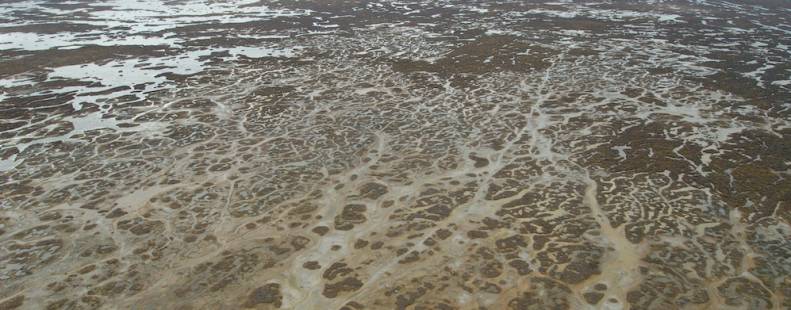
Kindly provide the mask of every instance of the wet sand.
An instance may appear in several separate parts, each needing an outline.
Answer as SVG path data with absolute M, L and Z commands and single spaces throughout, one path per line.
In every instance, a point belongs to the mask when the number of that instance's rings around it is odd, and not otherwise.
M 779 1 L 544 2 L 503 1 L 125 1 L 24 1 L 0 2 L 0 309 L 790 309 L 791 301 L 791 4 Z

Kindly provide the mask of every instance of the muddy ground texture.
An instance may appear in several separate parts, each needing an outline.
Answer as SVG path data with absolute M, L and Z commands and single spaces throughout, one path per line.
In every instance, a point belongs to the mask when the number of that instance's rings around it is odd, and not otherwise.
M 24 1 L 0 2 L 0 309 L 585 309 L 790 309 L 791 299 L 791 4 L 781 1 L 526 2 L 522 1 L 156 1 Z

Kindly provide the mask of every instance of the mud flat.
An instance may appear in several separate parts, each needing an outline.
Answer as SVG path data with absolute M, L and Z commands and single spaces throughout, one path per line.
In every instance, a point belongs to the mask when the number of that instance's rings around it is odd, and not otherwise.
M 23 1 L 0 2 L 0 309 L 791 309 L 791 4 L 779 1 L 540 2 L 508 1 L 102 1 Z

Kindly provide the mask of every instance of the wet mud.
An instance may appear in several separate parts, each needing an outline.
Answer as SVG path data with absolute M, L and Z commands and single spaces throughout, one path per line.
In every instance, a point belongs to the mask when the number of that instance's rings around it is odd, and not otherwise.
M 0 309 L 791 309 L 791 5 L 782 1 L 536 2 L 510 1 L 137 1 L 21 1 L 0 2 Z

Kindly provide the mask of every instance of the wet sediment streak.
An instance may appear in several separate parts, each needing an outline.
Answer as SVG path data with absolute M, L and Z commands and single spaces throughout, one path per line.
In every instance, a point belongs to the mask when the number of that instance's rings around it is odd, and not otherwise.
M 628 309 L 783 309 L 791 307 L 791 68 L 791 8 L 776 2 L 534 3 L 495 1 L 409 2 L 156 2 L 61 3 L 22 1 L 0 4 L 0 296 L 1 309 L 226 308 L 339 309 Z

